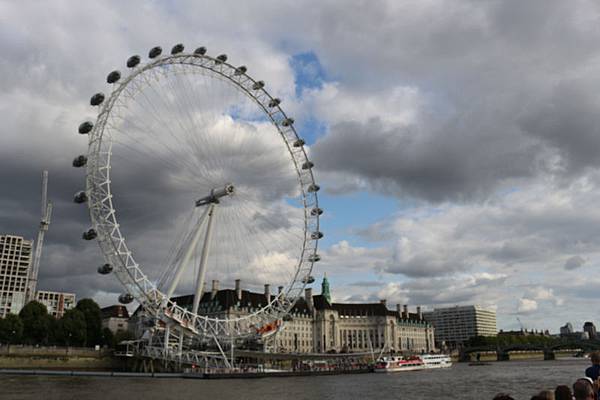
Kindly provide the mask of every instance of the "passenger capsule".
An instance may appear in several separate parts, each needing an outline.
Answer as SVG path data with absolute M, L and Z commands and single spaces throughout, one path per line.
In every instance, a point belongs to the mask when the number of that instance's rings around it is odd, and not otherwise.
M 152 59 L 153 59 L 161 55 L 162 53 L 162 48 L 159 46 L 155 46 L 157 47 L 153 47 L 149 52 L 148 57 Z
M 320 208 L 316 207 L 311 210 L 311 215 L 314 216 L 318 216 L 323 214 L 323 210 Z
M 316 184 L 311 184 L 308 188 L 308 192 L 314 193 L 319 191 L 320 190 L 320 186 Z
M 215 63 L 220 64 L 226 62 L 228 57 L 227 56 L 226 54 L 221 54 L 216 57 Z
M 81 134 L 88 134 L 92 129 L 94 125 L 93 124 L 91 121 L 86 121 L 82 123 L 81 123 L 78 128 L 78 132 Z
M 194 52 L 194 54 L 198 55 L 202 55 L 206 54 L 207 50 L 206 47 L 198 47 Z
M 97 106 L 101 104 L 104 101 L 105 97 L 103 93 L 96 93 L 96 94 L 92 96 L 90 100 L 90 104 L 93 106 Z
M 302 169 L 305 170 L 311 169 L 314 165 L 311 161 L 307 161 L 302 165 Z
M 323 238 L 323 233 L 319 231 L 316 231 L 311 233 L 311 239 L 315 240 Z
M 138 65 L 141 61 L 141 59 L 139 55 L 133 55 L 127 60 L 126 64 L 128 68 L 133 68 Z
M 173 46 L 173 48 L 171 50 L 171 54 L 174 55 L 183 52 L 184 48 L 184 45 L 180 43 Z
M 88 197 L 86 193 L 84 191 L 80 191 L 75 194 L 73 199 L 74 203 L 79 204 L 80 204 L 84 203 L 88 201 Z
M 262 89 L 265 85 L 264 81 L 258 81 L 254 83 L 252 87 L 253 90 L 257 90 Z
M 246 73 L 247 71 L 247 67 L 242 65 L 242 66 L 237 67 L 235 70 L 234 75 L 242 75 Z
M 272 98 L 268 104 L 268 107 L 272 108 L 278 106 L 281 102 L 282 101 L 278 98 Z
M 103 265 L 99 267 L 98 268 L 97 270 L 99 274 L 106 275 L 112 272 L 113 270 L 113 268 L 111 264 L 106 263 L 106 264 Z
M 308 260 L 311 262 L 317 262 L 321 260 L 321 259 L 320 255 L 316 254 L 312 254 L 314 255 L 309 256 Z
M 302 147 L 305 143 L 306 142 L 302 139 L 300 139 L 296 140 L 293 144 L 293 147 Z
M 282 125 L 286 127 L 290 126 L 294 123 L 294 119 L 292 118 L 285 118 L 281 123 Z
M 93 229 L 89 229 L 89 230 L 83 233 L 82 238 L 85 240 L 92 240 L 96 238 L 97 236 L 97 232 Z
M 119 302 L 123 304 L 127 304 L 131 303 L 134 299 L 132 295 L 128 293 L 124 293 L 126 294 L 121 294 L 118 299 Z
M 87 163 L 87 157 L 83 155 L 80 155 L 73 159 L 72 165 L 77 168 L 85 166 Z
M 311 284 L 315 282 L 315 278 L 314 277 L 309 275 L 310 276 L 306 276 L 302 279 L 302 283 L 307 284 Z
M 106 77 L 107 83 L 112 84 L 116 82 L 121 78 L 121 73 L 117 70 L 113 70 L 115 71 L 110 72 L 107 77 L 107 79 Z

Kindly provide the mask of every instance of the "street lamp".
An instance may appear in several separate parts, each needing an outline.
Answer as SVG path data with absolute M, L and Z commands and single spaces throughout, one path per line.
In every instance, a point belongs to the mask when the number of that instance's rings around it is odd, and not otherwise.
M 67 346 L 66 353 L 68 356 L 69 352 L 69 348 L 72 335 L 72 334 L 70 331 L 68 335 Z

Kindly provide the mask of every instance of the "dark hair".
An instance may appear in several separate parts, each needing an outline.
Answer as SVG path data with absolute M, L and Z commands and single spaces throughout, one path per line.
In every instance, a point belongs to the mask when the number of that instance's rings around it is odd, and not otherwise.
M 596 351 L 595 351 L 591 353 L 590 358 L 592 363 L 595 364 L 600 364 L 600 352 Z
M 505 393 L 499 393 L 492 399 L 495 400 L 514 400 L 514 398 L 509 395 Z
M 573 397 L 570 388 L 566 385 L 560 385 L 558 386 L 557 386 L 554 393 L 555 393 L 555 400 L 572 400 Z
M 578 379 L 573 385 L 573 394 L 576 400 L 586 399 L 590 396 L 594 396 L 594 392 L 592 384 L 588 380 L 584 379 Z
M 549 390 L 543 390 L 536 395 L 531 398 L 531 400 L 554 400 L 554 392 L 553 392 Z

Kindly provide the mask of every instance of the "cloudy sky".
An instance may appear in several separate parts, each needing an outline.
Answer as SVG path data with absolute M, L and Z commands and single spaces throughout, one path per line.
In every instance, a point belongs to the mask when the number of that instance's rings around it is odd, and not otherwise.
M 600 7 L 594 1 L 348 1 L 316 1 L 204 2 L 197 1 L 97 2 L 54 1 L 50 2 L 0 1 L 0 232 L 35 238 L 39 217 L 39 182 L 42 169 L 50 172 L 50 196 L 56 208 L 42 262 L 39 288 L 76 292 L 79 297 L 92 296 L 105 306 L 113 303 L 121 289 L 114 278 L 99 277 L 94 270 L 102 261 L 96 244 L 80 241 L 81 232 L 90 224 L 85 208 L 72 205 L 72 194 L 84 186 L 82 171 L 69 167 L 73 156 L 86 151 L 86 139 L 76 133 L 78 123 L 94 115 L 87 103 L 91 94 L 106 89 L 105 75 L 115 68 L 124 70 L 125 59 L 160 44 L 166 50 L 179 41 L 191 49 L 204 44 L 212 55 L 227 53 L 231 63 L 248 65 L 253 77 L 264 79 L 270 92 L 282 98 L 285 110 L 296 119 L 297 130 L 306 140 L 322 192 L 322 258 L 314 274 L 319 278 L 327 271 L 336 301 L 386 301 L 428 307 L 475 303 L 497 309 L 499 328 L 518 329 L 517 316 L 527 328 L 558 330 L 567 320 L 580 327 L 586 319 L 600 322 L 593 306 L 600 284 L 600 210 L 600 99 L 597 94 L 600 83 Z

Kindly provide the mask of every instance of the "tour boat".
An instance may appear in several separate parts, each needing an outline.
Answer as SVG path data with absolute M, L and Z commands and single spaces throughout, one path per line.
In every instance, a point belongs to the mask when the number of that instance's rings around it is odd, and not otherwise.
M 422 359 L 417 356 L 413 357 L 403 358 L 405 357 L 382 357 L 375 365 L 374 372 L 394 372 L 416 370 L 420 370 L 426 368 L 424 363 Z
M 376 362 L 374 369 L 375 372 L 394 372 L 418 370 L 449 367 L 452 365 L 450 357 L 447 355 L 440 354 L 433 355 L 427 354 L 427 355 L 404 357 L 383 357 Z
M 445 354 L 426 354 L 420 356 L 424 363 L 427 369 L 434 368 L 446 368 L 452 366 L 452 362 L 450 356 Z

